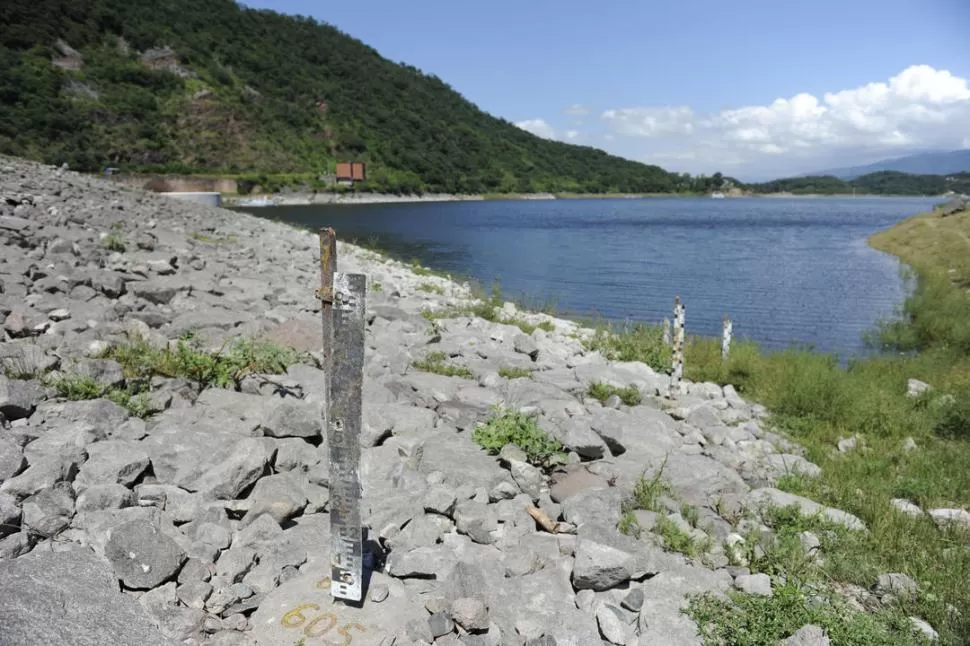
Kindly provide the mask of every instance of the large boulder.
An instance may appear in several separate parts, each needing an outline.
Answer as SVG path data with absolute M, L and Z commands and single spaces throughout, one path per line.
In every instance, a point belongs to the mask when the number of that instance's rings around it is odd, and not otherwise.
M 21 646 L 48 646 L 54 644 L 133 646 L 157 645 L 174 646 L 175 642 L 169 640 L 156 629 L 145 611 L 135 600 L 121 592 L 109 562 L 85 548 L 76 547 L 70 550 L 55 552 L 40 550 L 20 558 L 0 563 L 0 639 L 0 643 Z

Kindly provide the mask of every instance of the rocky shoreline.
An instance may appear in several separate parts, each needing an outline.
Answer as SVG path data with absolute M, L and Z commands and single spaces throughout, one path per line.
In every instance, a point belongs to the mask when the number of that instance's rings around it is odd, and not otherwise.
M 677 401 L 665 398 L 669 378 L 640 363 L 615 362 L 584 349 L 578 324 L 504 305 L 496 323 L 467 313 L 431 321 L 423 312 L 472 306 L 469 288 L 339 242 L 337 271 L 368 274 L 361 478 L 364 519 L 373 562 L 363 605 L 332 604 L 328 593 L 329 537 L 327 454 L 321 423 L 319 264 L 317 235 L 247 215 L 126 189 L 70 172 L 0 156 L 0 390 L 0 640 L 4 644 L 254 644 L 479 645 L 700 644 L 696 624 L 683 612 L 690 594 L 733 590 L 772 595 L 771 578 L 747 571 L 743 551 L 746 530 L 765 527 L 760 516 L 769 505 L 792 505 L 864 532 L 860 519 L 774 488 L 786 473 L 819 474 L 797 446 L 770 431 L 763 407 L 746 403 L 729 387 L 691 383 Z M 261 339 L 305 353 L 276 374 L 242 371 L 204 385 L 157 369 L 137 401 L 104 396 L 131 387 L 133 358 L 116 349 L 137 347 L 170 360 L 188 333 L 203 350 L 218 351 L 236 338 Z M 520 416 L 563 446 L 564 459 L 541 465 L 511 443 L 492 456 L 475 441 L 476 429 Z M 627 406 L 615 395 L 602 402 L 587 395 L 592 383 L 637 391 L 637 403 Z M 828 644 L 816 627 L 798 632 L 819 638 L 790 644 Z M 102 389 L 86 394 L 65 387 L 72 380 Z

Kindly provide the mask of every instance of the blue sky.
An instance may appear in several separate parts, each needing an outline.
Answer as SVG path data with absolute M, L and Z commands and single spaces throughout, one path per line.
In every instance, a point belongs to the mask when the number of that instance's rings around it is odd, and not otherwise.
M 624 156 L 686 172 L 722 172 L 755 179 L 897 156 L 916 150 L 970 148 L 970 0 L 739 0 L 735 2 L 627 0 L 593 3 L 570 0 L 496 0 L 481 3 L 456 0 L 317 2 L 306 0 L 253 0 L 244 4 L 293 14 L 312 15 L 367 43 L 391 60 L 403 61 L 439 77 L 487 111 L 542 136 L 596 146 Z M 825 95 L 840 93 L 831 103 Z

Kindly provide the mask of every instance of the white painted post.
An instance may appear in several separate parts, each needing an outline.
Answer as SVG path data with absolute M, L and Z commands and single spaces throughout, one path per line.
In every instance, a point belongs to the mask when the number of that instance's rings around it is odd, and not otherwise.
M 681 303 L 679 295 L 675 298 L 674 315 L 674 331 L 673 338 L 672 371 L 670 387 L 670 397 L 678 397 L 681 393 L 682 385 L 684 357 L 683 352 L 684 348 L 685 328 L 685 306 Z
M 671 328 L 669 319 L 665 318 L 662 324 L 662 336 L 663 344 L 667 346 L 671 346 Z
M 726 315 L 722 322 L 723 329 L 722 330 L 722 343 L 721 348 L 722 360 L 727 360 L 729 355 L 733 326 L 732 322 Z

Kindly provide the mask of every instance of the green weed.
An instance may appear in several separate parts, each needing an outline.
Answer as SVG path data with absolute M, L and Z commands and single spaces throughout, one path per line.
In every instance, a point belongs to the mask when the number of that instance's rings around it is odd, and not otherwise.
M 307 355 L 294 349 L 256 340 L 237 339 L 215 353 L 205 352 L 191 335 L 187 335 L 176 343 L 174 348 L 156 348 L 143 341 L 112 347 L 105 356 L 120 362 L 127 378 L 146 380 L 154 375 L 185 378 L 198 383 L 202 388 L 213 386 L 225 388 L 234 387 L 243 376 L 253 373 L 274 374 L 284 373 L 290 365 L 308 361 Z
M 642 402 L 642 396 L 639 390 L 634 386 L 630 386 L 623 388 L 619 388 L 598 382 L 595 382 L 589 386 L 588 395 L 604 403 L 610 397 L 614 395 L 618 396 L 623 403 L 628 406 L 636 406 Z
M 451 365 L 446 363 L 447 356 L 441 352 L 431 352 L 423 359 L 416 361 L 411 364 L 415 369 L 423 371 L 450 377 L 459 377 L 469 379 L 475 378 L 470 369 L 465 366 Z
M 440 286 L 433 283 L 424 282 L 418 285 L 417 289 L 424 292 L 440 295 L 444 294 L 444 289 Z
M 511 410 L 494 410 L 491 418 L 485 424 L 474 429 L 472 439 L 490 454 L 498 454 L 504 445 L 513 444 L 523 450 L 532 464 L 546 466 L 564 458 L 562 445 L 550 437 L 538 427 L 535 417 Z
M 108 250 L 114 252 L 120 252 L 122 253 L 126 251 L 126 247 L 120 234 L 113 231 L 105 236 L 102 240 L 102 245 Z
M 507 379 L 513 379 L 529 377 L 533 373 L 534 369 L 519 367 L 504 367 L 499 369 L 499 375 Z

